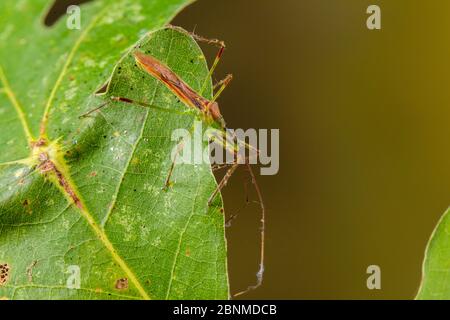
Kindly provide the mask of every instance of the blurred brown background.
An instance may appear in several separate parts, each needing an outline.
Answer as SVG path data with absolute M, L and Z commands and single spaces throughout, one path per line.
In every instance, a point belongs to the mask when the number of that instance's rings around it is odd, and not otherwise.
M 423 253 L 428 239 L 440 216 L 450 204 L 450 149 L 448 145 L 450 109 L 450 21 L 447 15 L 450 10 L 450 2 L 444 0 L 424 2 L 416 0 L 382 1 L 351 0 L 345 1 L 321 0 L 199 0 L 179 15 L 173 23 L 204 36 L 224 39 L 228 48 L 215 76 L 217 80 L 231 72 L 236 78 L 220 99 L 221 109 L 229 126 L 236 128 L 279 128 L 281 135 L 280 171 L 278 175 L 259 177 L 268 210 L 266 275 L 263 287 L 248 294 L 243 298 L 280 299 L 409 299 L 414 297 L 420 282 Z M 228 230 L 230 279 L 233 293 L 254 282 L 258 260 L 258 207 L 253 205 L 244 209 Z M 224 193 L 227 212 L 233 213 L 245 204 L 244 173 L 234 176 L 230 186 Z M 380 5 L 382 12 L 382 31 L 369 31 L 366 27 L 366 8 L 371 4 Z M 382 274 L 382 289 L 370 291 L 366 286 L 366 267 L 372 264 L 380 265 Z M 205 46 L 205 51 L 213 58 L 215 50 Z

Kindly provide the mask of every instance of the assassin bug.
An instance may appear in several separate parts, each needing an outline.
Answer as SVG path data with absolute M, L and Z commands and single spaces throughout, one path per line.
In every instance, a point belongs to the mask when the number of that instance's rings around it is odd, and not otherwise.
M 222 167 L 232 166 L 227 171 L 210 197 L 207 205 L 211 205 L 214 199 L 225 186 L 240 164 L 245 164 L 256 192 L 261 209 L 261 240 L 260 263 L 259 269 L 257 273 L 257 283 L 234 295 L 238 296 L 258 287 L 262 284 L 264 270 L 265 236 L 265 207 L 263 202 L 262 195 L 249 161 L 249 158 L 245 156 L 241 160 L 242 155 L 238 151 L 241 147 L 258 152 L 258 150 L 252 146 L 247 144 L 243 141 L 238 140 L 236 136 L 229 137 L 226 133 L 226 125 L 216 100 L 232 80 L 232 76 L 228 75 L 225 79 L 217 83 L 214 88 L 219 88 L 210 101 L 202 96 L 208 81 L 214 72 L 225 50 L 225 45 L 223 41 L 207 39 L 191 33 L 190 35 L 199 42 L 203 42 L 220 47 L 213 63 L 199 93 L 196 92 L 171 69 L 153 56 L 141 52 L 138 45 L 132 53 L 137 66 L 144 72 L 151 75 L 162 83 L 187 106 L 192 109 L 199 111 L 203 121 L 209 124 L 213 124 L 219 128 L 218 133 L 211 137 L 216 142 L 220 144 L 235 156 L 235 162 L 228 164 Z M 158 110 L 168 111 L 167 109 L 125 97 L 112 96 L 111 101 L 126 103 Z M 164 186 L 167 191 L 171 184 L 170 180 L 176 164 L 175 159 L 173 159 Z M 96 108 L 80 116 L 85 117 L 94 112 L 99 110 L 109 104 L 110 100 Z M 175 158 L 185 145 L 181 143 L 178 146 L 175 156 Z M 101 90 L 105 90 L 104 86 Z

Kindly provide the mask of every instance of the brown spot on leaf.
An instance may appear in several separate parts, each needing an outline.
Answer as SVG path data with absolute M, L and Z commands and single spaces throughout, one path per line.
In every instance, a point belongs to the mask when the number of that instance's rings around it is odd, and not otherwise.
M 8 281 L 10 273 L 10 266 L 6 263 L 2 264 L 0 264 L 0 287 L 4 285 Z
M 25 199 L 22 203 L 23 206 L 28 214 L 32 214 L 32 208 L 30 206 L 31 201 L 27 199 Z
M 74 203 L 79 209 L 83 209 L 83 205 L 77 194 L 61 171 L 58 169 L 54 162 L 49 159 L 49 155 L 46 153 L 42 153 L 39 155 L 39 159 L 41 162 L 38 167 L 43 174 L 52 173 L 56 176 L 59 184 L 64 190 L 68 196 L 72 199 Z
M 46 139 L 42 138 L 39 139 L 31 142 L 31 146 L 32 148 L 45 146 L 47 143 Z
M 115 288 L 119 290 L 123 290 L 128 289 L 128 279 L 126 278 L 121 278 L 116 281 Z
M 190 248 L 187 248 L 186 251 L 186 256 L 189 257 L 190 257 L 191 251 L 190 253 Z
M 92 177 L 96 177 L 97 176 L 97 172 L 94 171 L 90 173 L 89 176 Z

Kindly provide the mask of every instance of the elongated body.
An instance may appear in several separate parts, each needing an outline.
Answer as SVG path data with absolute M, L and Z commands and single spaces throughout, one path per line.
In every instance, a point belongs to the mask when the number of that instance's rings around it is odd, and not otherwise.
M 134 54 L 136 61 L 141 68 L 162 82 L 185 103 L 192 108 L 199 110 L 209 119 L 211 119 L 221 125 L 221 127 L 225 128 L 225 123 L 217 102 L 208 100 L 197 93 L 186 83 L 168 67 L 158 60 L 150 55 L 146 55 L 136 50 Z
M 182 41 L 172 41 L 174 36 L 183 41 L 191 41 L 196 40 L 219 46 L 219 50 L 214 62 L 209 71 L 208 75 L 203 74 L 196 79 L 204 82 L 198 92 L 194 90 L 165 64 L 153 56 L 142 53 L 150 50 L 164 52 L 162 45 L 168 45 L 169 41 L 162 41 L 166 35 L 162 38 L 156 37 L 151 37 L 146 41 L 142 41 L 135 49 L 127 59 L 122 61 L 122 69 L 125 65 L 130 72 L 123 73 L 115 72 L 108 83 L 98 90 L 95 94 L 106 95 L 108 99 L 100 106 L 80 116 L 82 119 L 104 107 L 116 102 L 120 102 L 164 112 L 185 113 L 181 111 L 172 103 L 163 106 L 155 105 L 146 101 L 139 101 L 122 96 L 123 89 L 121 84 L 127 81 L 138 82 L 142 75 L 133 75 L 134 69 L 128 58 L 133 58 L 141 70 L 161 82 L 190 109 L 200 112 L 201 119 L 196 113 L 195 120 L 202 120 L 215 130 L 208 130 L 209 141 L 225 148 L 231 154 L 235 155 L 234 161 L 214 169 L 230 167 L 207 201 L 208 207 L 218 205 L 214 200 L 240 165 L 245 164 L 251 177 L 251 182 L 255 188 L 261 210 L 261 226 L 260 230 L 261 238 L 259 270 L 256 275 L 256 283 L 234 295 L 241 295 L 260 286 L 263 280 L 264 267 L 265 235 L 265 209 L 261 192 L 257 183 L 250 164 L 250 157 L 247 157 L 245 152 L 241 153 L 241 149 L 247 149 L 259 153 L 258 149 L 237 138 L 233 132 L 230 136 L 216 100 L 231 81 L 233 75 L 228 75 L 225 79 L 217 83 L 214 87 L 215 94 L 211 100 L 204 98 L 203 93 L 210 83 L 212 75 L 225 49 L 225 44 L 218 40 L 210 40 L 188 33 L 180 28 L 168 27 L 160 31 L 173 30 L 170 34 L 170 43 L 180 45 Z M 176 181 L 170 180 L 176 168 L 176 159 L 187 143 L 182 138 L 170 151 L 172 159 L 164 185 L 163 190 L 168 193 L 176 186 Z M 158 122 L 154 123 L 156 129 L 173 130 L 180 129 L 175 121 L 170 121 L 166 124 Z M 168 144 L 154 144 L 155 151 L 169 153 Z M 153 212 L 160 220 L 176 218 L 169 215 L 162 215 L 158 212 Z M 199 170 L 192 168 L 186 168 L 198 175 L 204 174 L 209 170 Z M 192 54 L 198 55 L 202 54 L 200 49 L 192 46 Z M 188 183 L 186 174 L 178 176 L 184 183 Z M 203 176 L 199 181 L 208 184 L 207 176 Z M 142 166 L 142 170 L 153 170 L 152 166 Z M 153 89 L 152 84 L 142 86 L 147 89 Z M 157 174 L 151 175 L 159 180 L 159 166 Z M 169 288 L 165 298 L 171 297 Z M 151 129 L 143 125 L 142 130 Z M 192 72 L 195 66 L 189 65 L 191 71 Z M 136 148 L 136 153 L 141 152 L 140 148 Z M 188 70 L 184 70 L 183 74 L 187 74 Z M 191 125 L 185 129 L 192 129 Z M 164 225 L 169 225 L 167 220 Z M 192 75 L 197 75 L 197 71 Z M 230 218 L 234 219 L 235 215 Z

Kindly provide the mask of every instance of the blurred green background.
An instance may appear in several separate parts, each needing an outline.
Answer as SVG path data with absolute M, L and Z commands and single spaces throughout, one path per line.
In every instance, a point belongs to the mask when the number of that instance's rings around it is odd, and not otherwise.
M 250 299 L 412 299 L 420 283 L 423 254 L 429 237 L 440 216 L 450 204 L 450 149 L 448 144 L 450 109 L 450 21 L 447 15 L 450 10 L 450 2 L 442 0 L 425 2 L 416 0 L 380 1 L 350 0 L 344 1 L 322 0 L 199 0 L 180 14 L 173 23 L 204 36 L 226 40 L 227 50 L 215 76 L 217 80 L 232 72 L 236 78 L 220 99 L 221 109 L 229 126 L 235 128 L 280 128 L 280 171 L 278 175 L 259 177 L 267 208 L 267 258 L 264 286 L 242 297 Z M 236 292 L 253 283 L 258 266 L 259 211 L 255 204 L 242 209 L 227 232 L 229 247 L 229 266 L 232 292 Z M 234 176 L 224 194 L 227 214 L 236 213 L 245 203 L 245 171 Z M 382 12 L 382 31 L 369 31 L 366 26 L 366 8 L 371 4 L 380 5 Z M 366 268 L 373 264 L 381 266 L 381 290 L 368 290 Z M 212 61 L 216 49 L 204 47 Z

